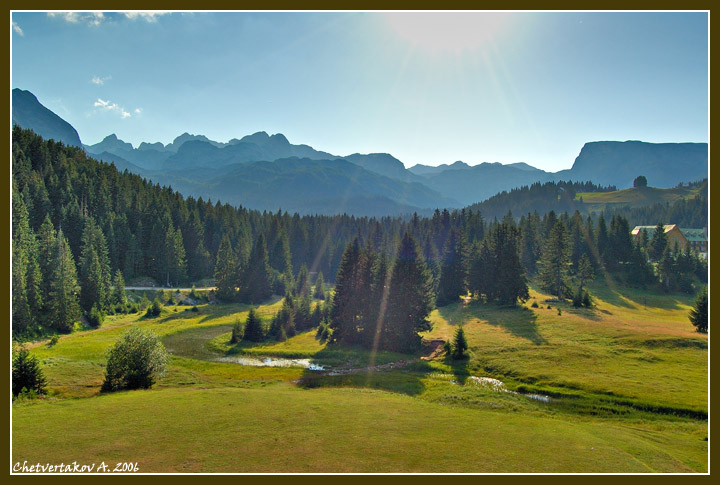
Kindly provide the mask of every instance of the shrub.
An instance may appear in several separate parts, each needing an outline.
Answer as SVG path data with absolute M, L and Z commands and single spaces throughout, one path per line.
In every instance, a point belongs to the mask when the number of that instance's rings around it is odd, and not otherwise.
M 12 367 L 12 390 L 13 396 L 19 396 L 21 393 L 26 396 L 31 397 L 35 395 L 41 395 L 46 393 L 46 381 L 37 358 L 31 355 L 28 349 L 23 348 L 13 354 Z
M 583 301 L 582 299 L 583 306 L 588 307 L 588 308 L 592 306 L 592 302 L 589 292 L 585 291 L 583 295 Z
M 562 315 L 562 311 L 561 308 L 558 308 L 557 310 L 557 314 L 560 315 Z
M 104 319 L 104 314 L 99 308 L 97 304 L 94 304 L 91 309 L 89 313 L 87 314 L 87 318 L 89 323 L 92 327 L 97 328 L 101 325 Z
M 158 336 L 149 330 L 134 327 L 121 335 L 114 345 L 108 351 L 105 381 L 102 386 L 102 392 L 127 389 L 150 388 L 156 380 L 164 375 L 168 358 L 167 353 Z
M 197 312 L 200 310 L 196 307 L 198 306 L 193 306 L 191 309 L 192 312 Z
M 449 356 L 451 355 L 452 350 L 452 346 L 450 342 L 449 341 L 445 341 L 443 345 L 443 349 L 446 355 Z
M 240 342 L 243 338 L 244 334 L 244 329 L 239 319 L 236 319 L 232 329 L 231 340 L 230 338 L 230 343 L 233 344 Z
M 56 345 L 57 344 L 59 340 L 59 336 L 56 334 L 54 334 L 50 339 L 48 343 L 48 347 L 52 347 Z
M 146 316 L 150 318 L 159 316 L 161 312 L 162 304 L 158 298 L 156 298 L 153 302 L 152 306 L 149 306 L 146 313 Z
M 537 302 L 538 301 L 533 301 L 533 303 L 531 305 L 532 308 L 539 308 L 539 306 Z

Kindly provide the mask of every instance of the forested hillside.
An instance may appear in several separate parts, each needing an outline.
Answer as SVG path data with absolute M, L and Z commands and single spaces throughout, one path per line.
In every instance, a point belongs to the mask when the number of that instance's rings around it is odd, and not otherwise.
M 82 315 L 99 325 L 98 315 L 115 303 L 113 290 L 139 278 L 174 287 L 212 278 L 228 299 L 257 302 L 273 293 L 282 295 L 291 290 L 302 268 L 314 277 L 320 273 L 330 282 L 349 272 L 354 286 L 365 291 L 386 286 L 382 275 L 390 275 L 405 253 L 418 254 L 418 275 L 428 273 L 430 290 L 441 305 L 468 293 L 488 301 L 510 304 L 527 294 L 526 276 L 538 278 L 542 287 L 561 297 L 578 296 L 588 275 L 606 271 L 629 285 L 656 285 L 660 282 L 665 290 L 694 291 L 693 276 L 703 278 L 707 267 L 693 256 L 665 247 L 658 269 L 648 265 L 646 252 L 652 241 L 644 240 L 637 246 L 630 239 L 628 220 L 620 213 L 596 219 L 566 212 L 528 213 L 517 221 L 510 216 L 488 223 L 480 212 L 471 209 L 435 211 L 432 217 L 390 218 L 358 218 L 351 216 L 304 216 L 257 211 L 189 197 L 88 157 L 82 149 L 44 140 L 30 130 L 13 129 L 13 331 L 18 334 L 49 329 L 67 332 Z M 341 258 L 354 243 L 364 254 L 342 271 Z M 361 335 L 363 323 L 353 331 Z M 353 312 L 354 317 L 363 320 L 361 313 Z

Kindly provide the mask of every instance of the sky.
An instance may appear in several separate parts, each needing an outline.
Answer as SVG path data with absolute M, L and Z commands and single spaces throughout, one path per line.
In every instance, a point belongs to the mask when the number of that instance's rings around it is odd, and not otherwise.
M 84 144 L 95 144 L 111 133 L 136 147 L 143 141 L 169 143 L 181 133 L 201 134 L 221 143 L 260 131 L 283 134 L 294 144 L 304 144 L 340 156 L 356 153 L 391 153 L 408 167 L 418 164 L 435 165 L 463 160 L 467 164 L 524 162 L 550 172 L 569 168 L 585 143 L 593 141 L 708 142 L 708 14 L 704 12 L 217 12 L 16 12 L 11 12 L 11 87 L 30 90 L 40 102 L 74 126 Z

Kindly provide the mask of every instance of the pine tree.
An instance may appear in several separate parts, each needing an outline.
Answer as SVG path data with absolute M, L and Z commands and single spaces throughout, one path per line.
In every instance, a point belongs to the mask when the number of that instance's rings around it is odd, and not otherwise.
M 54 259 L 56 265 L 50 279 L 49 306 L 48 319 L 52 328 L 61 333 L 66 333 L 71 331 L 75 322 L 79 320 L 81 312 L 78 296 L 80 289 L 78 284 L 76 268 L 68 243 L 60 230 L 57 236 L 56 255 Z
M 294 293 L 296 296 L 303 297 L 310 294 L 310 287 L 309 274 L 308 270 L 307 265 L 303 264 L 300 269 L 297 278 L 294 289 Z
M 468 357 L 467 352 L 468 348 L 468 344 L 466 339 L 464 330 L 463 326 L 459 326 L 454 335 L 452 349 L 452 359 L 459 360 L 464 359 Z
M 427 317 L 433 308 L 434 299 L 432 277 L 425 263 L 422 255 L 414 238 L 406 232 L 400 243 L 390 279 L 390 286 L 388 299 L 387 318 L 382 333 L 381 348 L 404 352 L 416 351 L 420 347 L 421 338 L 418 333 L 432 328 Z
M 360 253 L 359 241 L 356 237 L 352 243 L 348 244 L 343 253 L 337 275 L 330 315 L 330 322 L 329 327 L 332 331 L 332 338 L 335 342 L 347 344 L 355 343 L 358 338 L 357 330 L 358 324 L 358 310 L 356 293 L 359 289 L 358 280 Z
M 564 299 L 565 290 L 567 286 L 567 277 L 569 270 L 571 248 L 566 226 L 563 221 L 558 220 L 548 236 L 545 242 L 541 259 L 539 262 L 539 276 L 543 289 L 550 291 L 557 296 L 560 300 Z
M 251 253 L 245 273 L 244 283 L 245 287 L 244 293 L 247 301 L 251 303 L 259 303 L 269 298 L 272 294 L 271 272 L 270 269 L 264 235 L 261 233 L 256 240 Z
M 248 313 L 248 316 L 245 323 L 244 339 L 253 342 L 259 342 L 263 340 L 265 336 L 261 321 L 254 308 L 251 307 Z
M 244 328 L 240 320 L 236 317 L 233 327 L 232 327 L 230 343 L 235 344 L 239 342 L 243 339 Z
M 38 247 L 36 238 L 29 226 L 28 214 L 22 199 L 22 195 L 13 190 L 12 273 L 12 333 L 18 335 L 35 331 L 38 325 L 37 318 L 42 308 L 42 276 L 38 260 Z
M 237 292 L 236 288 L 239 282 L 237 280 L 238 274 L 236 261 L 228 235 L 224 234 L 217 255 L 214 274 L 216 289 L 216 297 L 222 301 L 229 302 L 236 300 Z
M 518 299 L 525 302 L 529 297 L 527 282 L 521 262 L 518 248 L 519 230 L 515 227 L 503 223 L 496 226 L 489 232 L 488 237 L 492 256 L 491 260 L 494 267 L 493 271 L 494 277 L 491 283 L 490 296 L 502 305 L 515 305 Z
M 440 306 L 454 302 L 467 293 L 467 285 L 468 263 L 467 251 L 464 236 L 461 232 L 451 229 L 443 252 L 443 256 L 437 295 L 437 304 Z
M 183 243 L 182 233 L 179 228 L 175 229 L 171 223 L 167 232 L 165 242 L 166 268 L 167 280 L 168 286 L 176 286 L 185 281 L 187 273 L 186 268 L 186 255 Z
M 315 299 L 324 300 L 325 298 L 323 272 L 318 272 L 314 287 L 314 291 L 313 296 Z
M 93 218 L 87 218 L 81 240 L 81 253 L 79 263 L 79 283 L 81 288 L 80 299 L 81 307 L 88 315 L 93 306 L 97 304 L 100 310 L 106 308 L 109 299 L 111 278 L 108 251 L 104 235 Z
M 695 326 L 697 331 L 701 333 L 707 333 L 709 324 L 708 311 L 708 294 L 707 287 L 703 287 L 696 299 L 694 307 L 691 309 L 689 317 L 691 323 Z
M 650 250 L 649 254 L 651 259 L 658 261 L 661 259 L 665 250 L 668 245 L 667 235 L 665 233 L 664 225 L 660 222 L 658 222 L 652 236 L 650 243 Z
M 125 284 L 122 272 L 118 269 L 115 274 L 112 281 L 112 286 L 111 303 L 118 305 L 122 305 L 124 306 L 127 302 L 127 297 L 125 291 Z

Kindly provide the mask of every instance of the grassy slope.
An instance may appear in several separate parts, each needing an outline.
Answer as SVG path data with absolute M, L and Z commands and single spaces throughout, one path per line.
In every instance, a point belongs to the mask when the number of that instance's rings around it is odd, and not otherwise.
M 577 201 L 581 196 L 589 211 L 603 210 L 608 204 L 611 205 L 638 207 L 660 203 L 673 202 L 680 199 L 691 199 L 698 195 L 707 194 L 707 184 L 705 183 L 698 187 L 692 188 L 683 187 L 681 188 L 669 188 L 665 189 L 652 187 L 636 188 L 635 187 L 611 192 L 600 192 L 576 193 L 576 199 Z
M 603 283 L 592 288 L 598 302 L 594 310 L 575 310 L 563 305 L 562 316 L 543 302 L 545 295 L 532 292 L 542 309 L 512 310 L 475 305 L 442 307 L 431 315 L 434 326 L 428 337 L 450 338 L 457 324 L 464 321 L 473 357 L 467 362 L 421 361 L 394 371 L 325 377 L 297 368 L 260 368 L 208 361 L 213 351 L 306 357 L 335 364 L 339 356 L 321 346 L 308 331 L 280 344 L 228 345 L 229 327 L 236 318 L 244 319 L 248 307 L 205 305 L 196 313 L 169 310 L 151 321 L 138 316 L 109 318 L 101 329 L 64 336 L 54 348 L 38 342 L 32 351 L 41 358 L 55 398 L 40 402 L 13 404 L 13 460 L 140 461 L 142 471 L 705 471 L 707 467 L 707 421 L 667 415 L 674 410 L 707 412 L 707 338 L 694 333 L 686 317 L 691 299 L 623 290 L 624 296 Z M 97 396 L 104 372 L 104 351 L 126 327 L 137 324 L 152 327 L 175 353 L 165 379 L 153 390 Z M 557 397 L 549 404 L 472 385 L 469 375 L 492 376 L 504 380 L 509 388 L 547 393 Z M 392 353 L 373 357 L 357 350 L 349 355 L 357 366 L 409 357 Z M 618 403 L 631 402 L 663 413 L 646 413 Z M 267 316 L 277 310 L 279 302 L 259 308 Z

